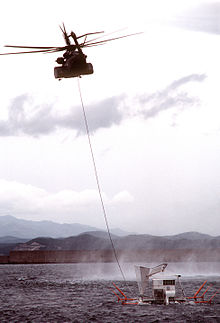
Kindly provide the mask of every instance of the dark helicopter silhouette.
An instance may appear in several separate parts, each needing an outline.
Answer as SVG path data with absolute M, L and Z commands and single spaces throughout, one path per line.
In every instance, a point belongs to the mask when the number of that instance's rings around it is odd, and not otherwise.
M 103 31 L 99 32 L 88 33 L 77 37 L 75 33 L 71 31 L 72 32 L 68 35 L 66 31 L 65 25 L 59 27 L 63 34 L 67 46 L 57 47 L 21 46 L 5 45 L 5 47 L 18 48 L 29 49 L 33 49 L 30 51 L 14 52 L 8 53 L 4 53 L 0 54 L 1 55 L 23 54 L 28 53 L 53 53 L 58 52 L 65 51 L 62 57 L 57 57 L 56 62 L 61 66 L 54 66 L 54 76 L 59 79 L 66 78 L 79 77 L 83 75 L 93 74 L 93 65 L 86 61 L 87 56 L 83 53 L 82 48 L 92 47 L 105 44 L 106 42 L 134 35 L 138 33 L 125 35 L 119 37 L 98 41 L 96 40 L 106 35 L 87 41 L 87 37 L 91 35 L 103 33 Z M 84 38 L 84 41 L 81 43 L 77 42 L 80 38 Z M 71 44 L 71 37 L 75 44 Z

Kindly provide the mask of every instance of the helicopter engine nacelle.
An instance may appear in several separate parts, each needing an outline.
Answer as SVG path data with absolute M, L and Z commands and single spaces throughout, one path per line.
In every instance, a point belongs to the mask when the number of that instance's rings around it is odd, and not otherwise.
M 58 66 L 54 68 L 54 76 L 59 79 L 63 78 L 80 77 L 78 76 L 84 75 L 93 74 L 93 66 L 91 63 L 87 63 L 81 67 L 73 68 L 70 70 L 65 66 Z

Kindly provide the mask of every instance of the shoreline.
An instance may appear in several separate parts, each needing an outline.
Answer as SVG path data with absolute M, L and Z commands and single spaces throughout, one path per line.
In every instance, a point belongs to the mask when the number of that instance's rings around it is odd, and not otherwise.
M 114 254 L 112 250 L 35 250 L 31 251 L 23 250 L 18 251 L 11 251 L 9 256 L 0 256 L 0 264 L 38 264 L 61 263 L 94 263 L 98 262 L 103 263 L 108 263 L 115 262 Z M 190 262 L 220 262 L 220 248 L 206 249 L 162 249 L 140 250 L 117 250 L 117 256 L 124 262 Z

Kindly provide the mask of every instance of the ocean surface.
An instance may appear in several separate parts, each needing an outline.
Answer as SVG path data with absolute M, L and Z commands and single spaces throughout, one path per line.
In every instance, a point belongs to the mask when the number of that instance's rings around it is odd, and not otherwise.
M 129 264 L 123 264 L 123 269 L 128 280 L 126 285 L 122 280 L 115 264 L 46 264 L 42 265 L 0 265 L 0 322 L 75 322 L 141 322 L 174 322 L 178 323 L 187 322 L 197 323 L 202 322 L 210 323 L 215 322 L 220 322 L 220 293 L 215 296 L 213 304 L 198 304 L 150 305 L 143 306 L 131 305 L 122 305 L 118 303 L 116 297 L 110 289 L 113 281 L 129 296 L 138 296 L 138 290 L 133 265 Z M 186 263 L 182 264 L 170 264 L 166 269 L 167 275 L 182 274 L 182 284 L 187 296 L 192 296 L 202 283 L 208 279 L 207 285 L 212 283 L 212 287 L 207 293 L 207 299 L 215 290 L 220 289 L 220 263 L 209 264 L 205 263 L 195 264 Z

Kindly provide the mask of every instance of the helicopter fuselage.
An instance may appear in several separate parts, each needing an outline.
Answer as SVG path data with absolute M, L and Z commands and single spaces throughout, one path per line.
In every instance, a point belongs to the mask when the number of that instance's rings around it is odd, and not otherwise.
M 93 74 L 93 65 L 90 63 L 86 63 L 82 66 L 75 66 L 70 69 L 66 66 L 65 65 L 61 66 L 56 66 L 54 69 L 54 76 L 59 79 L 63 78 L 80 77 L 78 76 L 84 75 Z
M 79 50 L 74 49 L 74 50 L 69 51 L 67 50 L 63 55 L 63 57 L 58 57 L 56 61 L 57 63 L 62 65 L 63 66 L 58 66 L 54 68 L 54 76 L 59 79 L 64 78 L 77 77 L 83 75 L 93 74 L 93 67 L 91 63 L 87 63 L 86 60 L 86 55 L 84 55 L 81 49 Z
M 82 75 L 94 74 L 93 73 L 93 67 L 91 63 L 87 63 L 86 61 L 86 57 L 87 57 L 83 52 L 79 44 L 76 36 L 75 33 L 71 32 L 70 36 L 72 37 L 75 43 L 76 44 L 71 46 L 63 55 L 63 57 L 59 57 L 56 61 L 58 64 L 62 64 L 62 66 L 58 66 L 54 68 L 54 76 L 59 79 L 64 78 L 78 77 Z

